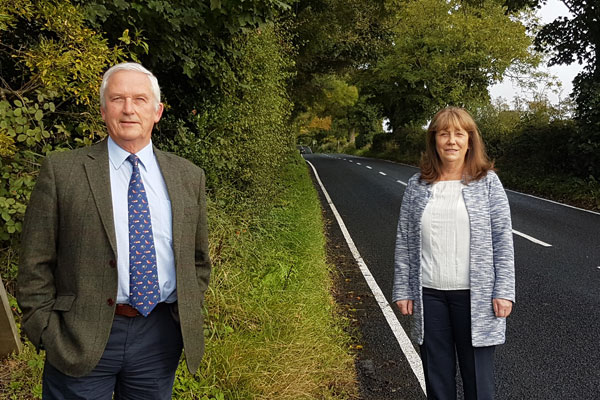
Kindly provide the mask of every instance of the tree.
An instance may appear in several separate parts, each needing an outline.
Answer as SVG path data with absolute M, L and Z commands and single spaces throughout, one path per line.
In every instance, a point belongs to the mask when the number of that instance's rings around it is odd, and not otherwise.
M 439 108 L 449 104 L 473 107 L 489 102 L 488 86 L 501 79 L 505 71 L 517 61 L 534 66 L 538 61 L 528 50 L 532 40 L 527 36 L 525 26 L 513 15 L 505 15 L 505 9 L 495 0 L 482 0 L 474 5 L 456 0 L 421 0 L 417 1 L 389 1 L 387 5 L 392 17 L 393 42 L 386 57 L 363 72 L 360 87 L 380 104 L 393 129 L 412 123 L 423 123 Z
M 385 29 L 385 21 L 387 17 L 384 6 L 384 0 L 298 0 L 293 7 L 294 15 L 289 24 L 294 40 L 296 51 L 296 76 L 290 88 L 292 96 L 295 100 L 295 115 L 305 112 L 320 95 L 323 89 L 320 85 L 322 76 L 336 75 L 341 79 L 347 79 L 347 74 L 355 70 L 372 64 L 377 57 L 383 53 L 389 40 L 389 34 Z
M 171 107 L 170 115 L 186 118 L 192 110 L 196 109 L 218 91 L 224 91 L 222 84 L 237 79 L 231 63 L 239 55 L 234 42 L 244 35 L 271 24 L 282 14 L 289 10 L 292 0 L 216 0 L 206 1 L 184 0 L 135 0 L 129 1 L 73 0 L 84 8 L 88 21 L 98 30 L 105 32 L 110 44 L 119 42 L 120 32 L 127 30 L 134 38 L 139 37 L 148 43 L 148 48 L 141 46 L 135 48 L 137 56 L 143 64 L 156 74 L 168 103 Z
M 584 70 L 577 75 L 574 81 L 574 89 L 573 93 L 576 104 L 576 116 L 580 129 L 580 135 L 577 141 L 581 154 L 582 168 L 579 173 L 600 177 L 600 60 L 597 53 L 600 48 L 600 8 L 596 0 L 562 0 L 574 17 L 570 19 L 565 17 L 559 18 L 543 27 L 536 36 L 535 43 L 538 49 L 549 51 L 551 55 L 548 65 L 570 64 L 576 61 L 580 64 L 586 64 Z

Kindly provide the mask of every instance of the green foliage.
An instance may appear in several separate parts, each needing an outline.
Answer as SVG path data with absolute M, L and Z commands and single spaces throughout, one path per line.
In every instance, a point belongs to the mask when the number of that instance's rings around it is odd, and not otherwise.
M 371 63 L 384 51 L 389 35 L 385 27 L 386 14 L 382 0 L 327 0 L 323 1 L 307 0 L 298 0 L 295 5 L 295 18 L 289 24 L 297 51 L 296 62 L 297 74 L 291 85 L 291 91 L 294 102 L 294 116 L 309 110 L 313 104 L 317 103 L 322 94 L 322 78 L 334 75 L 345 81 L 347 73 Z
M 274 207 L 261 217 L 237 223 L 214 207 L 210 209 L 212 241 L 211 253 L 215 261 L 213 279 L 209 289 L 208 318 L 206 322 L 207 349 L 201 376 L 195 378 L 184 375 L 177 375 L 191 388 L 190 378 L 195 381 L 199 390 L 196 394 L 211 393 L 209 387 L 222 392 L 227 399 L 266 399 L 295 400 L 301 398 L 343 399 L 353 392 L 352 358 L 347 354 L 347 338 L 332 318 L 335 312 L 331 296 L 329 272 L 324 262 L 324 239 L 319 202 L 302 159 L 296 154 L 293 161 L 287 164 L 283 178 L 277 182 L 281 190 Z M 194 399 L 191 391 L 174 394 L 178 399 Z
M 380 107 L 376 104 L 369 103 L 370 97 L 366 96 L 362 96 L 350 111 L 349 116 L 349 120 L 351 124 L 356 130 L 357 134 L 355 142 L 356 149 L 359 149 L 368 146 L 372 142 L 374 135 L 379 134 L 383 132 L 383 122 Z
M 87 19 L 96 30 L 105 32 L 110 44 L 119 44 L 119 38 L 124 30 L 144 39 L 150 47 L 134 46 L 135 53 L 142 63 L 157 75 L 166 99 L 171 106 L 169 113 L 178 118 L 187 119 L 192 109 L 197 109 L 207 101 L 212 102 L 214 91 L 222 88 L 222 84 L 234 81 L 236 76 L 230 63 L 238 54 L 235 42 L 239 35 L 248 34 L 271 23 L 290 8 L 291 0 L 215 0 L 198 2 L 194 0 L 142 0 L 130 1 L 74 0 L 84 7 Z
M 459 1 L 424 0 L 420 1 L 388 1 L 387 6 L 392 16 L 393 42 L 387 55 L 371 68 L 365 70 L 361 78 L 363 93 L 372 94 L 377 102 L 382 105 L 385 116 L 389 118 L 392 128 L 397 129 L 407 123 L 425 123 L 435 111 L 448 104 L 461 105 L 472 108 L 489 102 L 488 86 L 501 79 L 505 71 L 516 61 L 533 66 L 537 61 L 528 51 L 531 42 L 522 23 L 513 15 L 506 15 L 503 7 L 496 0 L 487 0 L 471 4 Z
M 38 353 L 32 344 L 28 342 L 24 344 L 23 351 L 18 355 L 12 355 L 3 361 L 1 368 L 4 377 L 9 378 L 0 382 L 0 395 L 3 399 L 20 400 L 42 399 L 42 388 L 41 381 L 45 356 L 44 352 Z
M 269 206 L 269 200 L 274 194 L 273 178 L 279 174 L 287 154 L 293 149 L 293 132 L 287 127 L 291 106 L 286 90 L 286 83 L 290 75 L 291 61 L 285 49 L 280 45 L 286 38 L 273 27 L 268 27 L 237 37 L 235 48 L 238 55 L 232 62 L 232 69 L 236 78 L 222 84 L 225 91 L 222 95 L 200 105 L 198 111 L 194 110 L 190 118 L 194 125 L 190 129 L 182 119 L 175 123 L 168 120 L 161 124 L 158 137 L 165 149 L 171 150 L 195 162 L 206 170 L 210 189 L 229 191 L 234 202 L 254 210 L 258 207 Z
M 572 18 L 561 17 L 543 27 L 536 36 L 535 43 L 537 47 L 550 52 L 551 56 L 549 64 L 570 64 L 576 61 L 587 66 L 574 80 L 574 96 L 577 106 L 576 117 L 580 126 L 580 138 L 576 141 L 581 160 L 579 171 L 583 174 L 589 174 L 597 178 L 600 177 L 600 70 L 598 54 L 600 47 L 600 31 L 597 26 L 600 15 L 597 1 L 591 0 L 562 0 L 572 14 Z

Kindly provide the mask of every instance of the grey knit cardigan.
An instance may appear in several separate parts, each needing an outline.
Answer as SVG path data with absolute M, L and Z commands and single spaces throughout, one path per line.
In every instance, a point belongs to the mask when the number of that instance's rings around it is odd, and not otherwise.
M 492 299 L 499 298 L 515 301 L 515 279 L 513 242 L 511 220 L 508 199 L 499 178 L 493 171 L 489 171 L 486 176 L 465 186 L 462 191 L 470 223 L 470 271 L 471 303 L 471 337 L 473 346 L 478 347 L 502 344 L 505 340 L 506 318 L 497 318 L 494 313 Z M 416 173 L 409 181 L 402 200 L 395 250 L 395 264 L 392 302 L 409 299 L 414 301 L 412 332 L 416 341 L 422 345 L 424 335 L 423 326 L 421 270 L 421 221 L 424 210 L 432 194 L 431 184 L 420 179 L 420 173 Z

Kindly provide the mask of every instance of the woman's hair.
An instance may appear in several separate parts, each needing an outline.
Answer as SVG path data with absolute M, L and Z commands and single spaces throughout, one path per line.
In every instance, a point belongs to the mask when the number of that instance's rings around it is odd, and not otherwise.
M 468 133 L 468 141 L 469 147 L 465 156 L 465 165 L 463 175 L 463 180 L 466 184 L 471 181 L 478 180 L 485 176 L 489 170 L 494 170 L 493 162 L 489 160 L 485 150 L 485 146 L 478 128 L 473 118 L 465 109 L 457 107 L 446 107 L 436 113 L 428 127 L 426 137 L 426 151 L 422 154 L 420 167 L 421 171 L 421 179 L 426 181 L 432 183 L 438 180 L 442 174 L 442 162 L 436 148 L 436 134 L 441 130 L 447 129 L 451 127 L 461 128 Z

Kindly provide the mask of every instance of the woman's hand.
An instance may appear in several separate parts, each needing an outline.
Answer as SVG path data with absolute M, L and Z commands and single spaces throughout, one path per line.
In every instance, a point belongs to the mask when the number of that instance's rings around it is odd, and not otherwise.
M 509 316 L 512 310 L 513 303 L 509 300 L 497 298 L 498 299 L 493 299 L 493 306 L 494 312 L 496 317 L 505 318 Z
M 395 302 L 397 303 L 396 304 L 400 310 L 401 314 L 404 315 L 412 315 L 413 313 L 413 300 L 400 300 Z

